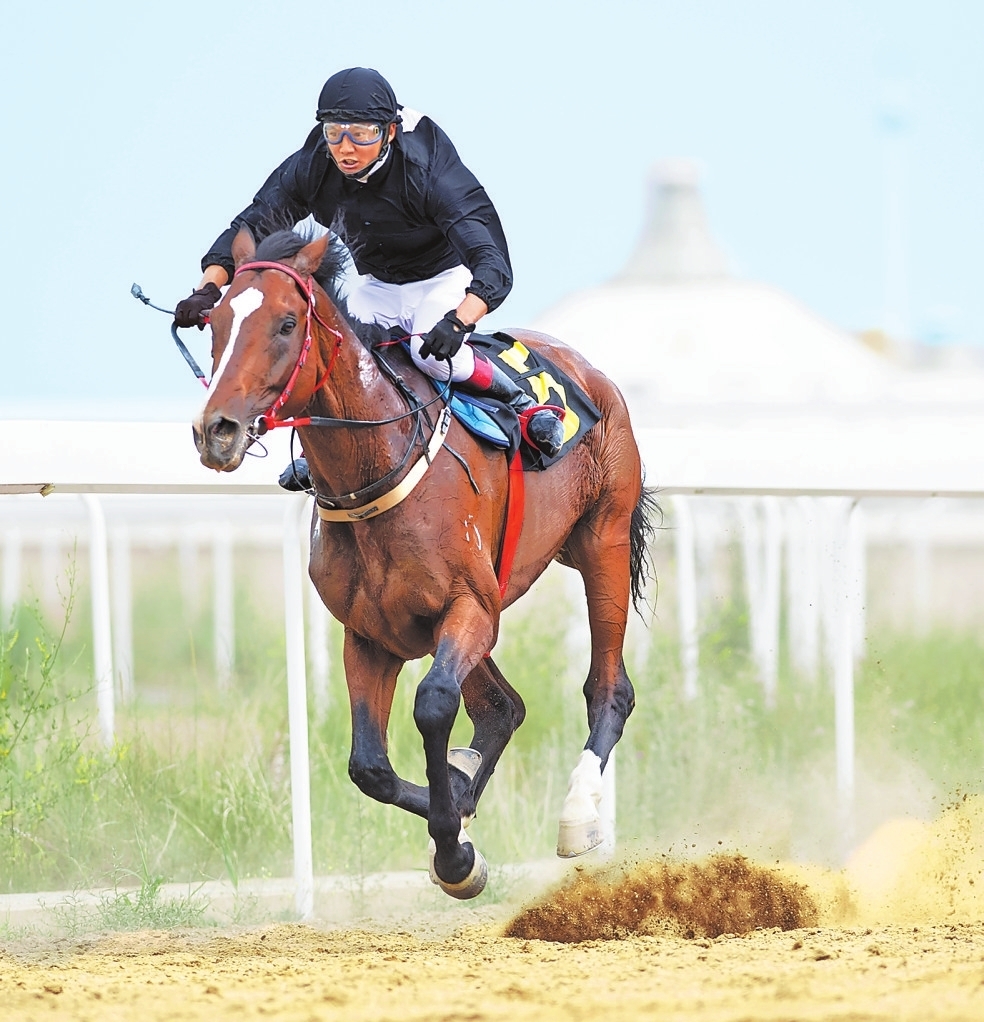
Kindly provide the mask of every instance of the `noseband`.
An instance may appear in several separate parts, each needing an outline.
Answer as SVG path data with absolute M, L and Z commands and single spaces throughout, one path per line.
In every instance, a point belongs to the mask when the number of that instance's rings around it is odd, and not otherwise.
M 276 261 L 253 261 L 242 264 L 235 270 L 234 278 L 247 271 L 258 271 L 266 269 L 274 269 L 284 273 L 292 279 L 307 302 L 305 335 L 301 351 L 293 370 L 283 390 L 267 412 L 257 417 L 255 421 L 262 433 L 281 424 L 277 417 L 289 400 L 298 377 L 306 363 L 313 339 L 312 323 L 314 319 L 336 340 L 325 372 L 315 386 L 315 393 L 323 386 L 332 372 L 343 341 L 343 335 L 326 323 L 317 311 L 312 278 L 304 278 L 291 266 Z

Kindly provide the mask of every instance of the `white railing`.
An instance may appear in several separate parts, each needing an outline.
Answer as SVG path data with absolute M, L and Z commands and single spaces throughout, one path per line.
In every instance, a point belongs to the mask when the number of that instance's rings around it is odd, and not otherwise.
M 838 549 L 846 567 L 858 545 L 855 503 L 859 497 L 984 497 L 984 436 L 978 423 L 923 421 L 913 423 L 789 426 L 754 429 L 640 430 L 638 438 L 651 483 L 674 500 L 682 651 L 686 695 L 698 695 L 696 539 L 687 498 L 692 496 L 833 497 L 826 519 L 831 537 L 827 549 Z M 273 435 L 269 460 L 249 459 L 237 472 L 225 475 L 205 470 L 196 459 L 187 424 L 20 422 L 2 424 L 6 443 L 0 454 L 0 494 L 84 494 L 89 517 L 94 655 L 100 726 L 107 741 L 112 741 L 114 708 L 112 620 L 108 542 L 99 494 L 277 494 L 276 475 L 288 459 L 286 436 Z M 301 919 L 312 915 L 314 890 L 311 841 L 304 627 L 305 576 L 299 530 L 304 499 L 285 496 L 282 532 L 295 872 L 295 906 Z M 857 566 L 839 571 L 841 615 L 834 667 L 838 791 L 847 805 L 853 794 L 854 732 L 853 728 L 854 610 L 858 580 Z M 777 617 L 775 550 L 769 547 L 769 511 L 758 550 L 747 553 L 762 568 L 757 584 L 770 621 Z M 607 777 L 610 801 L 605 811 L 614 826 L 614 761 Z M 765 624 L 752 648 L 766 648 L 770 625 Z M 767 695 L 771 677 L 766 649 L 763 657 Z

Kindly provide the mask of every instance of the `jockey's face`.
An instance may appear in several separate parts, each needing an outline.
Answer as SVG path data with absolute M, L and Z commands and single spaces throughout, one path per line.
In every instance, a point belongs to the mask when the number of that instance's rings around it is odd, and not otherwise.
M 335 163 L 344 174 L 352 176 L 371 164 L 379 156 L 384 142 L 383 138 L 371 145 L 356 145 L 347 134 L 343 134 L 340 142 L 334 144 L 328 143 L 328 150 Z M 396 124 L 389 124 L 386 142 L 391 142 L 395 136 L 396 130 Z

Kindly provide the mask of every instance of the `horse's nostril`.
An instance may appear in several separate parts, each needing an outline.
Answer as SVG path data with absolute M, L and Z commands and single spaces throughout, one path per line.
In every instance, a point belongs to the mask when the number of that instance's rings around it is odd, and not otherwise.
M 210 443 L 220 448 L 227 448 L 234 444 L 238 438 L 242 428 L 241 423 L 237 420 L 225 417 L 218 417 L 208 424 L 207 433 Z

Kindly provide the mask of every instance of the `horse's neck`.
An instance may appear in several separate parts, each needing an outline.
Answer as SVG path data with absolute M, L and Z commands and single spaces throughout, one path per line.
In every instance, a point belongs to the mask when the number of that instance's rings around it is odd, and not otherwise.
M 350 493 L 371 484 L 395 467 L 404 455 L 413 423 L 412 416 L 391 425 L 359 428 L 341 428 L 309 427 L 303 431 L 304 449 L 316 480 L 321 479 L 334 494 Z M 312 414 L 336 418 L 369 421 L 392 418 L 408 411 L 407 404 L 392 383 L 385 377 L 373 355 L 336 312 L 334 319 L 326 318 L 332 328 L 341 331 L 342 341 L 326 382 L 312 400 L 310 410 Z M 330 366 L 336 338 L 319 327 L 323 363 Z

